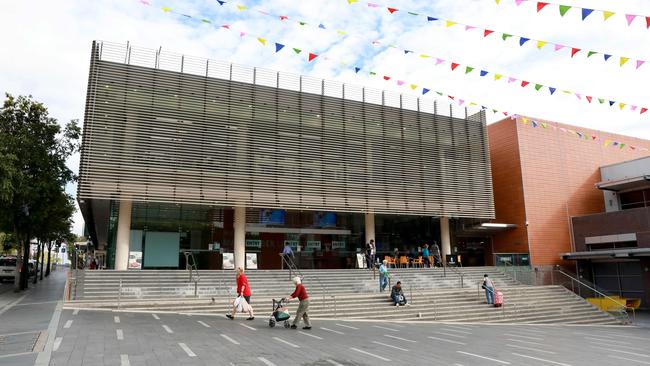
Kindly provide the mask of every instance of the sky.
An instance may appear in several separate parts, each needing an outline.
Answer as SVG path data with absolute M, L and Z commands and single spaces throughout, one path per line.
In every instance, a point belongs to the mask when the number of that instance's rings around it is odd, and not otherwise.
M 222 6 L 215 0 L 160 1 L 156 0 L 66 0 L 60 1 L 0 0 L 0 34 L 6 35 L 0 45 L 0 92 L 31 96 L 49 107 L 50 114 L 63 124 L 72 119 L 83 121 L 91 42 L 101 40 L 175 52 L 200 57 L 333 80 L 412 95 L 421 95 L 423 87 L 460 99 L 508 112 L 621 134 L 650 139 L 650 112 L 640 115 L 641 106 L 650 107 L 650 33 L 644 17 L 638 17 L 628 26 L 625 14 L 650 15 L 650 0 L 562 0 L 554 3 L 613 11 L 614 15 L 604 22 L 602 13 L 594 12 L 582 22 L 580 9 L 571 8 L 563 18 L 553 3 L 537 13 L 535 1 L 497 0 L 410 0 L 372 1 L 377 7 L 368 6 L 368 0 L 349 4 L 347 0 L 227 0 Z M 556 52 L 550 44 L 538 50 L 535 39 L 568 46 Z M 83 231 L 83 219 L 78 211 L 74 218 L 74 233 Z M 427 21 L 427 16 L 478 27 L 474 29 L 439 21 Z M 78 173 L 79 155 L 68 160 L 69 167 Z M 614 107 L 597 103 L 597 97 L 618 101 Z M 535 91 L 535 83 L 558 88 L 553 96 L 546 87 Z M 502 119 L 504 115 L 488 112 L 488 123 Z M 311 62 L 306 61 L 308 51 L 320 55 Z M 275 52 L 275 42 L 287 45 L 281 52 Z M 629 62 L 620 68 L 620 56 L 630 57 Z M 211 21 L 205 24 L 177 13 Z M 76 196 L 76 185 L 69 185 L 67 191 Z M 450 60 L 462 66 L 451 72 Z M 520 36 L 533 39 L 520 46 Z M 648 60 L 637 70 L 636 60 Z M 572 58 L 571 47 L 582 49 Z M 588 49 L 601 52 L 588 58 Z M 530 81 L 530 85 L 522 89 L 521 80 Z M 436 67 L 436 57 L 447 61 Z M 422 98 L 439 97 L 432 91 Z M 495 30 L 485 38 L 483 29 Z M 500 81 L 494 81 L 494 74 L 504 75 Z M 293 47 L 303 50 L 299 56 L 292 51 Z M 516 82 L 508 83 L 507 76 L 518 78 Z M 502 33 L 517 35 L 503 40 Z M 595 97 L 590 105 L 586 100 L 586 95 Z M 618 102 L 627 103 L 623 110 L 618 109 Z M 613 55 L 604 63 L 603 53 Z M 637 106 L 637 112 L 631 112 L 629 105 Z M 490 72 L 481 78 L 479 70 Z M 266 47 L 256 37 L 265 38 Z M 475 69 L 466 75 L 468 65 Z M 399 9 L 391 14 L 387 7 Z M 219 26 L 229 24 L 230 30 Z

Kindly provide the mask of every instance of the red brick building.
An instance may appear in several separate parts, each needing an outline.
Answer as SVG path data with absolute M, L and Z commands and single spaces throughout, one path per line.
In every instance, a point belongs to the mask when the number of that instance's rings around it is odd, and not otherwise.
M 573 251 L 570 224 L 570 217 L 605 212 L 603 193 L 595 185 L 601 180 L 599 167 L 606 165 L 650 155 L 650 141 L 621 135 L 526 117 L 506 119 L 488 126 L 488 136 L 492 170 L 496 216 L 495 222 L 513 224 L 518 227 L 492 235 L 492 257 L 486 260 L 487 264 L 494 263 L 496 257 L 514 253 L 523 254 L 513 256 L 515 262 L 522 257 L 533 266 L 540 266 L 560 264 L 573 267 L 576 263 L 562 261 L 559 254 Z

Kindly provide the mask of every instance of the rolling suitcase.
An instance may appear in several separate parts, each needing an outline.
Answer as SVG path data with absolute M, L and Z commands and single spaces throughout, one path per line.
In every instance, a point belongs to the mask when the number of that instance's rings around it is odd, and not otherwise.
M 494 306 L 497 307 L 501 307 L 503 304 L 503 293 L 495 290 L 494 302 Z

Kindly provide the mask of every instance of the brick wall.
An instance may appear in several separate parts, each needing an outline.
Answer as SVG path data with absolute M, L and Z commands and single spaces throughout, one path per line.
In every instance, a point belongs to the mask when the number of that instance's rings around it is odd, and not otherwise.
M 569 218 L 573 216 L 604 212 L 603 193 L 594 186 L 600 179 L 600 166 L 650 155 L 650 151 L 640 151 L 641 146 L 650 149 L 650 141 L 542 120 L 535 120 L 547 124 L 547 129 L 540 125 L 534 129 L 531 122 L 525 123 L 520 116 L 517 120 L 507 119 L 488 126 L 490 150 L 503 152 L 492 156 L 493 176 L 517 175 L 519 171 L 511 169 L 519 161 L 524 203 L 523 208 L 517 192 L 510 194 L 515 177 L 505 178 L 506 185 L 501 188 L 499 180 L 494 179 L 496 217 L 498 222 L 516 223 L 519 227 L 511 232 L 496 235 L 493 240 L 495 252 L 504 252 L 513 247 L 516 239 L 527 235 L 533 265 L 563 264 L 557 254 L 571 251 Z M 604 145 L 604 139 L 626 143 L 625 149 Z M 561 129 L 578 131 L 589 136 L 589 141 Z M 497 148 L 498 143 L 513 144 L 509 141 L 516 141 L 517 151 L 511 147 Z M 592 135 L 598 136 L 600 141 L 593 141 Z M 505 205 L 520 206 L 501 209 Z M 629 149 L 630 145 L 637 146 L 635 150 Z M 505 204 L 498 201 L 505 200 Z

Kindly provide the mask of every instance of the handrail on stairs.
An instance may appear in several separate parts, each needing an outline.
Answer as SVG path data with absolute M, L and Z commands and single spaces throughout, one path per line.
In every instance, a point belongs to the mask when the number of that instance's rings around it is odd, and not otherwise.
M 460 281 L 460 288 L 464 288 L 464 274 L 455 267 L 454 266 L 450 266 L 448 267 L 452 273 L 458 276 Z M 446 273 L 445 271 L 443 275 L 446 277 Z M 443 268 L 447 268 L 445 265 Z
M 279 253 L 280 256 L 283 262 L 283 268 L 285 264 L 289 271 L 289 275 L 290 281 L 293 277 L 297 276 L 303 279 L 304 275 L 300 271 L 293 260 L 293 257 L 289 255 L 285 255 L 284 253 Z M 336 296 L 331 294 L 323 284 L 317 276 L 313 276 L 313 277 L 321 288 L 322 292 L 323 305 L 327 304 L 325 303 L 326 295 L 333 300 L 334 310 L 334 316 L 336 319 L 337 313 L 337 303 Z
M 636 320 L 634 307 L 630 307 L 624 304 L 604 293 L 595 288 L 590 286 L 580 279 L 576 278 L 565 272 L 558 266 L 554 270 L 561 274 L 567 278 L 571 280 L 572 288 L 572 292 L 576 293 L 575 289 L 572 284 L 575 282 L 582 286 L 583 286 L 592 291 L 596 294 L 618 305 L 619 305 L 620 309 L 624 310 L 627 316 L 627 311 L 632 310 L 633 320 L 634 321 Z
M 189 282 L 194 282 L 194 296 L 198 298 L 198 282 L 200 281 L 200 277 L 197 264 L 193 254 L 191 251 L 185 251 L 184 253 L 185 257 L 185 261 L 186 267 L 189 273 Z

